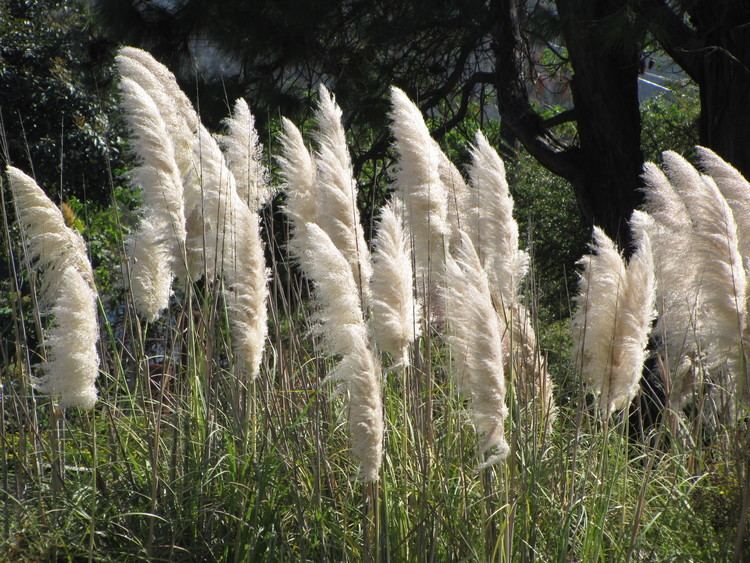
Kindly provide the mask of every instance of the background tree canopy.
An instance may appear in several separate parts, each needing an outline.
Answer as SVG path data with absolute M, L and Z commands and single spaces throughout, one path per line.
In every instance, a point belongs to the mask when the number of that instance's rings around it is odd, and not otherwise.
M 439 138 L 458 125 L 470 110 L 472 101 L 496 106 L 510 152 L 519 141 L 544 167 L 571 182 L 585 221 L 598 223 L 624 243 L 628 240 L 626 220 L 640 201 L 640 173 L 643 162 L 637 80 L 647 52 L 657 42 L 699 86 L 701 103 L 700 142 L 712 147 L 746 174 L 750 173 L 750 143 L 746 142 L 750 116 L 744 109 L 750 81 L 750 8 L 747 3 L 729 0 L 572 0 L 542 1 L 506 0 L 442 2 L 380 0 L 376 1 L 233 1 L 177 0 L 145 3 L 140 1 L 95 0 L 97 18 L 112 39 L 146 47 L 179 72 L 188 90 L 206 92 L 201 110 L 211 120 L 226 112 L 221 100 L 243 94 L 253 103 L 262 120 L 278 112 L 300 116 L 308 106 L 302 103 L 319 80 L 332 86 L 347 114 L 358 171 L 367 161 L 383 157 L 387 146 L 385 127 L 388 85 L 397 84 L 418 100 L 426 114 L 435 115 L 434 134 Z M 542 46 L 547 56 L 546 66 L 569 69 L 572 106 L 550 116 L 530 95 L 530 86 L 542 71 L 538 54 Z M 574 135 L 559 132 L 560 124 L 574 122 Z

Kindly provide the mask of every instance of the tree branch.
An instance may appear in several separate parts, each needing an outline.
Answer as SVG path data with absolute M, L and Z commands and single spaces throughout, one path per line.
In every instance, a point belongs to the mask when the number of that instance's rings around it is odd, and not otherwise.
M 498 109 L 503 123 L 524 146 L 528 152 L 550 171 L 571 181 L 580 174 L 578 148 L 567 146 L 554 136 L 542 119 L 531 106 L 527 89 L 524 70 L 524 53 L 519 21 L 519 0 L 493 0 L 492 4 L 496 23 L 493 33 L 493 49 L 495 56 L 495 74 L 494 78 L 498 101 Z
M 703 73 L 702 60 L 706 44 L 663 0 L 639 0 L 635 3 L 636 9 L 654 36 L 662 47 L 669 55 L 695 82 L 700 83 L 703 79 Z

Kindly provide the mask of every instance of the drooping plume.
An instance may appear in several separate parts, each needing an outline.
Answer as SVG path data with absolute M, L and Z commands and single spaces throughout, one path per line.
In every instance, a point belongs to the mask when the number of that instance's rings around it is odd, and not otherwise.
M 265 262 L 264 247 L 261 237 L 258 213 L 241 200 L 239 195 L 235 191 L 232 195 L 232 211 L 235 249 L 232 263 L 225 266 L 227 281 L 227 299 L 234 349 L 241 369 L 245 370 L 254 378 L 258 376 L 268 330 L 267 316 L 268 286 L 268 273 Z
M 186 229 L 184 213 L 183 187 L 175 157 L 173 144 L 157 106 L 145 90 L 136 82 L 123 76 L 120 83 L 121 101 L 124 116 L 130 132 L 130 145 L 140 164 L 131 173 L 132 182 L 142 189 L 143 200 L 141 226 L 129 242 L 131 288 L 137 309 L 148 321 L 153 321 L 168 304 L 172 279 L 176 273 L 184 271 L 186 262 L 185 249 Z
M 33 179 L 17 168 L 8 165 L 7 173 L 15 204 L 17 219 L 25 236 L 28 256 L 32 267 L 43 272 L 41 287 L 41 296 L 48 305 L 55 300 L 66 270 L 70 266 L 74 267 L 90 287 L 94 287 L 93 273 L 87 254 L 85 242 L 78 232 L 67 227 L 60 209 L 51 201 Z
M 317 221 L 318 211 L 315 162 L 306 147 L 301 134 L 295 125 L 288 119 L 282 117 L 282 133 L 280 137 L 281 155 L 277 158 L 283 183 L 283 190 L 286 196 L 285 214 L 291 219 L 293 235 L 297 230 L 303 230 L 306 223 Z M 300 247 L 302 236 L 292 236 L 289 245 L 290 252 L 299 260 L 303 259 L 303 251 Z
M 128 77 L 135 81 L 149 94 L 156 104 L 173 143 L 175 159 L 183 182 L 184 212 L 186 219 L 188 234 L 198 236 L 202 229 L 202 197 L 200 184 L 195 180 L 197 163 L 193 153 L 195 140 L 200 124 L 200 120 L 189 99 L 180 88 L 175 77 L 166 66 L 160 63 L 148 52 L 132 47 L 124 47 L 119 50 L 117 58 L 118 69 L 123 77 Z M 187 267 L 192 274 L 195 270 L 195 263 Z M 181 278 L 185 272 L 178 272 Z
M 700 324 L 705 334 L 709 366 L 719 366 L 726 361 L 735 366 L 739 363 L 741 354 L 741 336 L 745 326 L 746 308 L 746 274 L 739 250 L 737 228 L 732 211 L 713 180 L 709 177 L 700 175 L 683 157 L 671 151 L 666 151 L 662 156 L 671 183 L 684 200 L 693 226 L 692 254 L 695 258 L 697 274 L 696 279 L 706 313 L 701 316 Z
M 357 186 L 353 174 L 342 121 L 342 112 L 332 96 L 322 84 L 319 91 L 319 100 L 315 115 L 318 125 L 318 129 L 316 137 L 318 146 L 317 161 L 317 177 L 320 208 L 326 211 L 319 214 L 317 221 L 349 263 L 366 307 L 369 302 L 369 282 L 372 275 L 372 268 L 369 250 L 366 243 L 357 205 Z
M 29 259 L 33 268 L 40 272 L 42 280 L 41 292 L 45 308 L 55 316 L 55 323 L 46 340 L 47 362 L 42 365 L 43 375 L 32 380 L 34 387 L 43 393 L 57 396 L 62 407 L 74 407 L 93 408 L 97 395 L 95 385 L 99 362 L 96 345 L 98 339 L 97 308 L 92 269 L 86 253 L 85 243 L 77 232 L 67 227 L 61 212 L 44 193 L 34 180 L 16 168 L 8 167 L 7 172 L 15 203 L 17 219 L 23 232 Z
M 518 248 L 519 237 L 517 224 L 513 216 L 513 200 L 509 191 L 503 162 L 481 132 L 477 132 L 475 144 L 471 149 L 472 162 L 469 171 L 472 186 L 478 200 L 477 204 L 479 217 L 479 235 L 480 239 L 478 251 L 489 277 L 494 298 L 499 299 L 505 309 L 509 309 L 516 303 L 519 285 L 527 273 L 529 260 L 528 254 Z
M 395 140 L 395 146 L 398 156 L 396 184 L 406 208 L 405 222 L 413 239 L 417 278 L 418 294 L 423 295 L 427 286 L 438 287 L 442 278 L 447 252 L 447 237 L 449 230 L 447 219 L 447 195 L 439 174 L 440 157 L 419 110 L 401 89 L 391 87 L 391 127 Z
M 376 342 L 379 348 L 397 358 L 400 364 L 407 365 L 409 361 L 408 347 L 419 336 L 420 330 L 419 314 L 420 308 L 414 297 L 410 243 L 404 232 L 402 223 L 395 210 L 393 200 L 381 210 L 381 217 L 375 240 L 375 251 L 373 255 L 373 274 L 371 279 L 372 313 L 370 320 Z
M 223 121 L 228 131 L 226 135 L 219 136 L 219 141 L 225 151 L 226 161 L 236 180 L 237 190 L 241 200 L 245 202 L 252 210 L 256 210 L 269 203 L 273 197 L 274 193 L 269 184 L 268 172 L 263 162 L 263 148 L 258 137 L 255 127 L 255 119 L 244 99 L 238 98 L 235 103 L 232 115 Z
M 42 366 L 44 375 L 33 379 L 33 385 L 41 393 L 58 397 L 60 406 L 64 408 L 69 407 L 93 408 L 97 398 L 95 383 L 98 374 L 99 360 L 96 345 L 98 339 L 97 308 L 96 294 L 83 277 L 76 267 L 70 266 L 63 271 L 63 280 L 57 290 L 58 295 L 51 312 L 54 316 L 54 325 L 48 334 L 45 343 L 47 350 L 47 360 Z
M 463 232 L 461 244 L 456 250 L 456 260 L 449 257 L 446 266 L 446 284 L 445 288 L 447 315 L 450 331 L 448 337 L 455 360 L 458 377 L 459 389 L 471 398 L 471 417 L 480 439 L 479 451 L 481 455 L 489 454 L 479 468 L 500 462 L 508 456 L 509 448 L 504 436 L 504 422 L 508 412 L 505 403 L 506 386 L 503 368 L 502 329 L 501 322 L 493 306 L 487 277 L 468 235 Z
M 298 239 L 297 247 L 301 253 L 300 262 L 307 277 L 314 282 L 316 302 L 320 308 L 317 315 L 325 349 L 328 354 L 341 356 L 341 360 L 329 378 L 340 384 L 339 390 L 348 392 L 349 402 L 349 427 L 352 443 L 352 452 L 360 464 L 360 475 L 365 482 L 377 481 L 382 457 L 383 433 L 384 425 L 382 407 L 380 366 L 370 347 L 359 298 L 358 287 L 347 261 L 328 236 L 319 226 L 312 222 L 296 228 L 294 235 Z

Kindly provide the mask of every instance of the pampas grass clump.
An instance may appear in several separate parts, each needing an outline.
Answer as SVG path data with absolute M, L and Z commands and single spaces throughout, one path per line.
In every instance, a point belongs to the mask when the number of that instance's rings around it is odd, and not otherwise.
M 7 172 L 16 207 L 17 218 L 23 232 L 31 264 L 42 276 L 42 297 L 46 307 L 54 316 L 54 325 L 46 338 L 47 360 L 42 366 L 43 375 L 32 380 L 33 385 L 39 392 L 56 396 L 61 407 L 93 408 L 97 397 L 95 382 L 98 372 L 99 360 L 96 345 L 98 339 L 97 302 L 91 266 L 87 256 L 85 243 L 78 233 L 66 226 L 62 213 L 44 193 L 34 180 L 16 168 L 8 167 Z

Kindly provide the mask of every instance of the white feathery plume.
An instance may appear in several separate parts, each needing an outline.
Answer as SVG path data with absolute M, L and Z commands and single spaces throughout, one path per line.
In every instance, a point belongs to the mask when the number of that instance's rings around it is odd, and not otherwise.
M 329 379 L 339 383 L 339 391 L 349 392 L 349 424 L 353 454 L 360 464 L 360 475 L 365 482 L 377 481 L 382 457 L 383 435 L 384 425 L 382 407 L 380 366 L 369 345 L 357 286 L 347 261 L 328 236 L 319 226 L 313 223 L 296 227 L 294 236 L 300 239 L 297 244 L 301 254 L 300 263 L 309 279 L 314 282 L 316 299 L 319 306 L 318 318 L 325 348 L 328 354 L 341 356 L 341 360 Z
M 402 224 L 394 209 L 394 204 L 391 200 L 382 210 L 379 224 L 375 239 L 375 250 L 373 256 L 373 274 L 370 281 L 372 314 L 370 320 L 376 343 L 380 349 L 394 356 L 401 365 L 409 365 L 408 347 L 420 334 L 419 307 L 414 296 L 410 242 L 404 232 Z
M 579 275 L 579 289 L 574 301 L 576 307 L 572 320 L 573 355 L 576 367 L 580 367 L 584 381 L 589 388 L 600 400 L 600 405 L 604 411 L 608 413 L 612 398 L 609 398 L 609 383 L 614 377 L 612 361 L 618 344 L 615 339 L 618 321 L 622 314 L 621 297 L 625 289 L 626 279 L 626 270 L 624 262 L 613 242 L 600 228 L 595 226 L 593 232 L 592 253 L 583 256 L 578 262 L 583 268 Z
M 188 261 L 191 277 L 198 280 L 204 271 L 211 280 L 228 265 L 233 262 L 234 240 L 232 206 L 232 194 L 236 192 L 235 180 L 228 168 L 217 142 L 202 124 L 193 142 L 193 155 L 196 167 L 187 182 L 197 187 L 202 200 L 196 210 L 200 212 L 201 224 L 189 224 L 186 244 Z
M 99 360 L 96 345 L 99 334 L 97 320 L 97 306 L 95 293 L 76 267 L 70 266 L 64 270 L 61 282 L 57 289 L 58 295 L 51 312 L 54 316 L 54 326 L 49 332 L 45 343 L 48 353 L 47 360 L 43 365 L 43 376 L 33 379 L 32 384 L 41 393 L 59 397 L 60 407 L 78 407 L 89 409 L 94 407 L 97 397 L 95 382 L 98 374 Z
M 712 177 L 732 210 L 737 226 L 740 255 L 747 261 L 750 256 L 750 183 L 732 166 L 710 149 L 697 145 L 696 150 L 698 154 L 699 165 L 703 171 Z
M 249 208 L 237 194 L 235 180 L 214 137 L 201 125 L 194 149 L 203 197 L 203 231 L 190 236 L 188 240 L 188 249 L 191 255 L 197 258 L 194 262 L 203 264 L 201 257 L 205 256 L 205 268 L 210 280 L 223 272 L 226 281 L 229 317 L 233 335 L 233 344 L 240 368 L 245 369 L 255 378 L 258 373 L 267 331 L 267 275 L 257 213 Z
M 200 120 L 191 102 L 179 86 L 174 75 L 166 66 L 159 62 L 149 52 L 136 48 L 127 46 L 121 48 L 117 54 L 134 60 L 138 62 L 151 72 L 151 73 L 159 82 L 163 89 L 172 100 L 174 105 L 174 110 L 180 114 L 191 131 L 197 132 L 200 124 Z
M 726 360 L 735 367 L 741 356 L 741 338 L 745 324 L 747 287 L 746 274 L 739 251 L 737 229 L 732 211 L 713 180 L 709 177 L 700 175 L 682 156 L 667 150 L 662 156 L 670 181 L 684 200 L 693 226 L 692 253 L 698 266 L 697 282 L 700 286 L 701 299 L 705 312 L 701 316 L 701 327 L 706 336 L 709 366 L 719 366 Z
M 353 174 L 342 121 L 342 111 L 326 88 L 321 83 L 319 93 L 319 100 L 315 115 L 318 125 L 318 129 L 316 137 L 318 145 L 317 162 L 317 176 L 320 208 L 326 211 L 318 216 L 317 222 L 326 232 L 337 247 L 349 262 L 354 278 L 358 283 L 365 308 L 369 302 L 369 282 L 372 275 L 372 265 L 357 206 L 357 186 Z
M 148 52 L 132 47 L 124 47 L 119 50 L 117 58 L 118 69 L 123 77 L 128 77 L 139 83 L 154 100 L 164 121 L 173 144 L 175 159 L 183 182 L 184 212 L 188 234 L 196 237 L 202 236 L 202 200 L 201 185 L 196 180 L 196 170 L 197 164 L 193 151 L 200 124 L 200 120 L 189 99 L 180 88 L 174 75 Z M 189 273 L 195 273 L 197 265 L 193 263 L 188 265 Z M 177 272 L 180 277 L 184 277 L 185 272 Z
M 493 306 L 487 277 L 469 237 L 466 233 L 462 233 L 455 260 L 449 256 L 446 265 L 445 296 L 450 330 L 448 338 L 456 361 L 459 389 L 470 397 L 472 421 L 480 438 L 479 454 L 489 454 L 480 469 L 499 462 L 507 457 L 509 450 L 504 434 L 504 421 L 508 413 L 505 403 L 506 388 L 504 375 L 502 342 L 503 330 L 500 319 Z
M 234 258 L 231 264 L 224 264 L 228 285 L 227 290 L 228 294 L 227 298 L 234 349 L 241 369 L 246 370 L 253 379 L 258 376 L 268 330 L 267 317 L 268 285 L 268 273 L 265 262 L 264 247 L 261 237 L 257 211 L 249 208 L 235 191 L 232 196 L 231 214 L 234 224 L 232 228 L 234 232 Z
M 280 137 L 281 154 L 277 158 L 286 198 L 284 213 L 291 219 L 293 235 L 296 230 L 303 230 L 306 223 L 310 222 L 315 223 L 318 217 L 318 207 L 315 162 L 305 146 L 301 133 L 293 123 L 286 118 L 282 118 L 282 133 Z M 289 249 L 293 256 L 299 260 L 304 260 L 301 237 L 293 236 L 289 242 Z
M 31 266 L 44 272 L 41 287 L 41 297 L 49 305 L 56 299 L 58 288 L 63 281 L 63 274 L 69 266 L 74 266 L 90 287 L 94 288 L 94 279 L 92 269 L 87 254 L 86 244 L 78 232 L 67 227 L 61 211 L 46 195 L 33 179 L 17 168 L 8 165 L 6 170 L 14 200 L 17 219 L 24 233 Z
M 440 157 L 418 107 L 398 88 L 392 86 L 390 119 L 398 158 L 396 185 L 405 204 L 406 212 L 405 221 L 413 239 L 418 285 L 418 294 L 422 296 L 428 282 L 434 287 L 439 287 L 442 278 L 447 252 L 447 236 L 450 231 L 447 221 L 447 195 L 439 174 Z
M 630 224 L 637 247 L 627 266 L 625 283 L 621 294 L 612 365 L 611 375 L 607 389 L 602 392 L 601 408 L 609 413 L 627 407 L 638 392 L 644 363 L 647 356 L 647 349 L 652 322 L 655 317 L 656 285 L 651 244 L 648 234 L 648 224 L 653 221 L 646 213 L 635 210 L 631 217 Z
M 528 271 L 529 255 L 518 248 L 519 237 L 517 224 L 513 216 L 513 201 L 508 188 L 503 161 L 489 143 L 481 132 L 477 132 L 475 143 L 470 149 L 472 161 L 469 170 L 471 184 L 478 199 L 479 227 L 480 245 L 478 249 L 489 278 L 494 297 L 500 301 L 505 309 L 511 309 L 517 300 L 518 287 Z
M 244 99 L 238 98 L 235 103 L 231 116 L 223 121 L 228 131 L 226 135 L 219 136 L 219 141 L 224 149 L 227 163 L 235 177 L 239 196 L 253 211 L 259 209 L 271 201 L 274 193 L 269 184 L 268 171 L 263 163 L 263 148 L 255 128 L 255 119 Z
M 24 234 L 32 267 L 41 272 L 42 281 L 41 292 L 44 304 L 55 317 L 55 323 L 46 340 L 47 362 L 42 365 L 43 375 L 32 380 L 33 386 L 42 393 L 59 396 L 60 406 L 92 408 L 96 400 L 95 382 L 98 372 L 99 359 L 96 349 L 98 334 L 96 294 L 91 266 L 87 256 L 85 244 L 80 234 L 66 226 L 62 214 L 34 180 L 18 169 L 8 166 L 7 172 L 15 203 L 17 219 Z
M 140 230 L 130 240 L 130 274 L 133 281 L 133 294 L 137 308 L 149 321 L 153 321 L 168 305 L 171 281 L 176 272 L 184 272 L 186 228 L 184 213 L 183 187 L 175 158 L 173 145 L 157 106 L 147 92 L 136 82 L 124 76 L 120 82 L 121 102 L 125 119 L 131 134 L 131 147 L 141 163 L 131 173 L 132 183 L 141 187 L 143 196 L 143 210 Z
M 472 160 L 469 170 L 472 187 L 477 196 L 478 220 L 481 239 L 479 251 L 490 279 L 491 286 L 496 297 L 501 298 L 505 307 L 511 307 L 517 300 L 518 287 L 528 271 L 529 255 L 518 248 L 519 238 L 518 226 L 513 216 L 513 200 L 509 190 L 503 161 L 482 133 L 478 131 L 473 145 L 470 150 Z
M 692 253 L 692 224 L 684 203 L 662 171 L 654 164 L 649 162 L 644 165 L 643 177 L 645 202 L 643 206 L 653 220 L 646 222 L 644 226 L 652 243 L 656 280 L 656 306 L 659 313 L 654 331 L 658 338 L 658 350 L 670 376 L 670 400 L 676 405 L 682 404 L 691 392 L 692 380 L 691 369 L 698 356 L 700 347 L 697 337 L 701 331 L 697 324 L 699 320 L 697 313 L 700 308 L 700 290 L 696 282 L 696 270 L 695 259 Z

